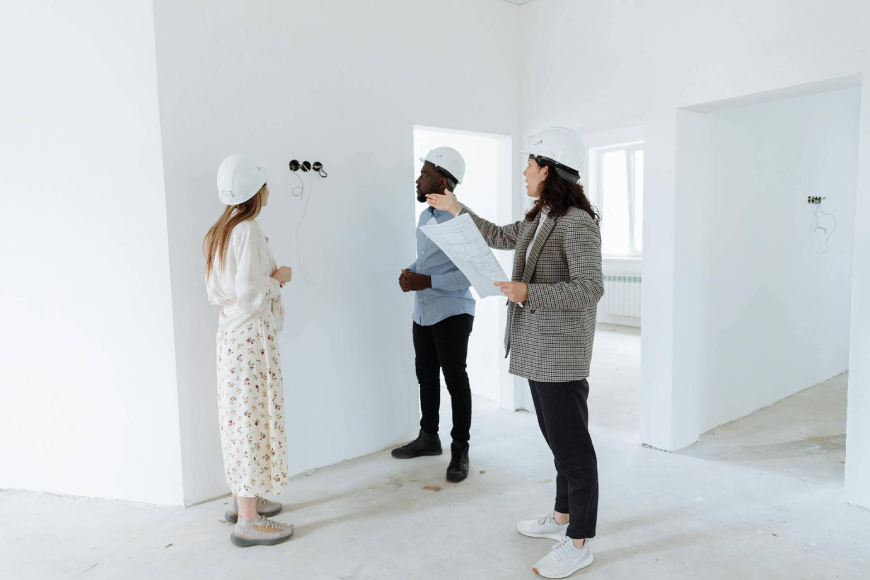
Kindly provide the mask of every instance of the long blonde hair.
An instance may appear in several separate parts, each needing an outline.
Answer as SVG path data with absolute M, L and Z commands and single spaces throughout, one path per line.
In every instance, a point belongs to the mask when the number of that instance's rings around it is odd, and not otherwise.
M 206 277 L 210 276 L 217 260 L 221 269 L 225 265 L 230 236 L 235 226 L 244 221 L 255 219 L 259 214 L 263 206 L 263 193 L 265 185 L 249 200 L 241 204 L 231 206 L 227 206 L 223 214 L 209 230 L 203 241 L 203 252 L 206 259 Z

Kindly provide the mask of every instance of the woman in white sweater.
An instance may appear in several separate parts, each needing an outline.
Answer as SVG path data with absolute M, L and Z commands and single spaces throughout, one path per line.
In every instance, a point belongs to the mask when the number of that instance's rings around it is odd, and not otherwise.
M 206 260 L 206 281 L 210 303 L 222 306 L 217 337 L 217 380 L 220 431 L 226 478 L 233 495 L 233 505 L 226 515 L 226 520 L 236 523 L 230 540 L 237 546 L 272 545 L 285 541 L 292 535 L 293 527 L 266 518 L 281 512 L 282 504 L 268 501 L 261 496 L 266 493 L 280 494 L 287 480 L 287 460 L 283 392 L 278 335 L 283 326 L 284 310 L 280 292 L 293 274 L 289 267 L 278 268 L 262 229 L 255 219 L 268 202 L 269 192 L 266 182 L 266 168 L 251 157 L 235 155 L 224 160 L 218 171 L 218 195 L 227 208 L 205 237 L 203 247 Z

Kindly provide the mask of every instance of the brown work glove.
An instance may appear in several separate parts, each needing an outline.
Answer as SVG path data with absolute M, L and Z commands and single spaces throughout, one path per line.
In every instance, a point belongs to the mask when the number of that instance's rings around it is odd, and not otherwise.
M 402 270 L 399 280 L 399 284 L 403 292 L 415 291 L 419 291 L 431 288 L 431 276 L 413 273 L 408 270 Z

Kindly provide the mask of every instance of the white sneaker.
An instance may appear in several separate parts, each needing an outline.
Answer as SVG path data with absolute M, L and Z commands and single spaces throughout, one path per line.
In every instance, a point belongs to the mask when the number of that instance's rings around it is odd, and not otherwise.
M 566 578 L 575 572 L 592 564 L 593 560 L 589 538 L 585 542 L 583 548 L 576 548 L 571 538 L 566 536 L 554 546 L 551 552 L 537 563 L 533 568 L 534 572 L 546 578 Z
M 559 541 L 565 536 L 569 524 L 557 524 L 552 513 L 535 520 L 527 520 L 518 522 L 516 526 L 517 530 L 522 534 L 534 538 L 545 538 Z

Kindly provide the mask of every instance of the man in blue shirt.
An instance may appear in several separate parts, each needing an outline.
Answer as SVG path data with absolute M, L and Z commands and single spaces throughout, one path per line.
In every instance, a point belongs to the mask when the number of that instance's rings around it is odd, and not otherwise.
M 475 302 L 470 292 L 471 285 L 467 278 L 440 249 L 420 230 L 420 226 L 445 222 L 453 218 L 452 214 L 429 207 L 421 212 L 416 233 L 417 259 L 410 267 L 402 271 L 399 281 L 402 292 L 416 292 L 413 319 L 413 334 L 422 413 L 418 438 L 410 443 L 391 451 L 394 458 L 406 459 L 428 455 L 441 455 L 442 449 L 438 434 L 440 395 L 440 375 L 442 371 L 451 397 L 453 420 L 451 458 L 447 471 L 447 481 L 456 483 L 466 479 L 469 468 L 468 456 L 471 419 L 471 393 L 466 367 L 468 344 L 474 320 Z M 425 203 L 427 194 L 442 194 L 446 188 L 452 192 L 464 177 L 465 163 L 460 154 L 452 148 L 440 147 L 429 152 L 417 181 L 417 200 Z

